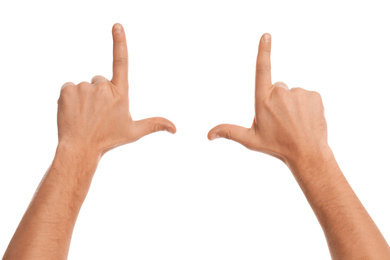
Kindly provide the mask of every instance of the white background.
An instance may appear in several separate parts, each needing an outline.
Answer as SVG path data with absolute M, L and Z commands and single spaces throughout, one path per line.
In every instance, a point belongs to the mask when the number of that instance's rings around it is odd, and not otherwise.
M 207 131 L 219 123 L 232 123 L 250 127 L 254 113 L 254 76 L 258 42 L 264 31 L 273 35 L 272 60 L 273 82 L 284 81 L 291 87 L 299 87 L 320 92 L 323 98 L 328 126 L 329 143 L 345 175 L 387 240 L 390 241 L 389 136 L 390 18 L 386 1 L 371 1 L 367 5 L 361 1 L 110 1 L 3 1 L 0 5 L 0 90 L 0 255 L 4 252 L 40 180 L 53 159 L 57 141 L 56 114 L 60 87 L 67 81 L 89 81 L 96 73 L 111 78 L 112 45 L 111 28 L 116 21 L 122 23 L 126 31 L 130 58 L 130 110 L 134 119 L 163 115 L 177 125 L 177 134 L 157 133 L 107 153 L 101 161 L 75 227 L 68 259 L 330 259 L 321 228 L 288 168 L 278 159 L 248 150 L 229 140 L 207 141 Z

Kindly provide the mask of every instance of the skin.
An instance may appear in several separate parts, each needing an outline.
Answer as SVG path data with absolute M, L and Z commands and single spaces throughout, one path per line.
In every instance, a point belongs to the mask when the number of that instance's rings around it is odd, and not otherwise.
M 128 85 L 128 60 L 126 40 L 123 28 L 119 23 L 113 26 L 114 49 L 113 54 L 113 77 L 111 81 L 101 76 L 95 76 L 90 83 L 84 82 L 79 84 L 67 83 L 63 85 L 58 103 L 58 132 L 59 140 L 54 160 L 42 180 L 6 251 L 3 259 L 67 259 L 72 233 L 79 211 L 86 196 L 97 166 L 104 153 L 118 146 L 132 142 L 150 133 L 163 130 L 175 133 L 176 129 L 173 123 L 163 118 L 151 118 L 133 122 L 129 112 Z M 291 170 L 322 226 L 333 259 L 390 259 L 390 248 L 343 175 L 327 142 L 327 129 L 323 106 L 320 95 L 316 92 L 295 88 L 290 90 L 283 82 L 271 83 L 271 67 L 270 62 L 271 38 L 269 34 L 264 34 L 260 41 L 256 73 L 255 104 L 255 117 L 251 128 L 229 125 L 220 125 L 210 130 L 208 136 L 210 140 L 220 137 L 231 139 L 240 143 L 249 149 L 269 154 L 283 161 Z
M 176 129 L 173 123 L 166 119 L 157 117 L 137 121 L 133 121 L 129 112 L 128 83 L 128 59 L 126 39 L 124 31 L 120 24 L 115 24 L 113 28 L 113 76 L 111 81 L 101 76 L 95 76 L 90 83 L 82 82 L 77 85 L 70 82 L 63 84 L 58 102 L 58 134 L 59 140 L 54 160 L 42 180 L 5 253 L 3 259 L 67 259 L 72 233 L 79 211 L 86 196 L 99 161 L 105 152 L 118 146 L 133 142 L 150 133 L 162 130 L 175 133 Z
M 270 34 L 264 34 L 260 40 L 256 68 L 255 93 L 255 118 L 250 128 L 226 124 L 218 125 L 209 131 L 208 136 L 210 140 L 220 137 L 230 139 L 239 143 L 252 150 L 268 154 L 282 160 L 289 168 L 300 186 L 324 231 L 332 259 L 374 259 L 383 260 L 390 259 L 390 249 L 384 238 L 343 175 L 327 142 L 327 128 L 321 96 L 316 92 L 297 88 L 289 89 L 285 83 L 278 82 L 272 85 L 270 56 L 271 48 L 271 38 Z

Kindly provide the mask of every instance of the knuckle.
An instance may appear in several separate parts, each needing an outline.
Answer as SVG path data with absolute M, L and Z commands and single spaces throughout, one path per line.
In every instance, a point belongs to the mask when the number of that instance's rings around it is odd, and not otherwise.
M 230 129 L 225 129 L 224 133 L 225 131 L 225 138 L 229 140 L 231 140 L 232 137 Z
M 86 88 L 91 86 L 91 84 L 85 81 L 81 82 L 77 85 L 82 88 Z
M 153 128 L 153 132 L 157 132 L 161 130 L 161 128 L 159 124 L 157 123 L 155 123 Z
M 61 88 L 61 90 L 63 90 L 70 87 L 70 86 L 75 85 L 71 82 L 67 82 L 63 84 Z
M 321 96 L 319 92 L 315 91 L 310 91 L 310 94 L 316 98 L 319 99 L 321 99 Z
M 282 88 L 286 90 L 287 90 L 289 89 L 286 83 L 279 81 L 273 84 L 274 87 Z
M 81 82 L 78 85 L 78 90 L 84 92 L 84 91 L 88 91 L 91 90 L 91 86 L 92 86 L 91 84 L 85 81 Z
M 306 94 L 307 92 L 308 94 L 308 91 L 300 87 L 297 87 L 293 88 L 289 91 L 292 91 L 290 92 L 298 96 L 301 96 Z
M 273 84 L 275 86 L 283 86 L 287 85 L 287 84 L 281 81 L 278 81 Z
M 114 63 L 118 65 L 126 65 L 128 60 L 126 57 L 117 57 L 114 59 Z
M 119 34 L 119 37 L 114 37 L 114 42 L 117 44 L 122 45 L 120 44 L 125 44 L 126 42 L 124 37 L 121 37 Z
M 284 97 L 288 94 L 288 90 L 286 88 L 278 86 L 276 86 L 273 90 L 273 94 L 274 94 L 280 97 Z
M 73 91 L 75 87 L 75 85 L 71 82 L 66 82 L 66 83 L 62 85 L 60 93 L 60 97 L 61 96 L 65 94 L 66 95 Z
M 105 81 L 101 80 L 103 81 L 99 81 L 94 84 L 96 86 L 94 87 L 101 88 L 105 88 L 110 85 L 109 84 L 108 80 L 103 80 Z
M 106 81 L 108 80 L 104 77 L 100 75 L 95 75 L 92 79 L 91 81 L 96 83 L 102 81 Z
M 164 126 L 163 121 L 161 118 L 156 117 L 155 119 L 154 117 L 152 121 L 151 121 L 153 128 L 152 126 L 152 130 L 153 132 L 157 132 L 163 130 L 164 130 Z
M 295 92 L 300 92 L 304 91 L 304 89 L 300 87 L 295 87 L 290 89 L 292 90 L 290 91 Z
M 271 70 L 271 66 L 269 64 L 261 63 L 257 63 L 256 68 L 258 72 L 267 72 Z

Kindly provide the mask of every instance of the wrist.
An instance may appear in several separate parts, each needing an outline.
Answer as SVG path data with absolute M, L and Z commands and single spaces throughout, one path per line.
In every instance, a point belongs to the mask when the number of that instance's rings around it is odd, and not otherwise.
M 57 146 L 56 152 L 56 156 L 57 154 L 61 155 L 65 155 L 73 157 L 79 157 L 89 161 L 99 160 L 101 156 L 101 152 L 100 152 L 92 146 L 84 145 L 80 145 L 80 144 L 62 141 L 60 141 Z
M 68 180 L 77 186 L 83 187 L 84 186 L 88 187 L 96 170 L 98 163 L 100 159 L 100 154 L 93 149 L 81 146 L 77 146 L 66 143 L 60 142 L 57 147 L 55 156 L 49 171 L 49 173 L 55 175 L 60 178 Z
M 314 169 L 317 170 L 314 172 L 320 172 L 329 166 L 335 163 L 335 158 L 333 153 L 331 149 L 328 144 L 324 144 L 326 145 L 319 146 L 314 149 L 308 149 L 304 151 L 298 152 L 296 153 L 295 157 L 291 159 L 286 161 L 287 166 L 289 167 L 295 177 L 301 177 L 301 175 L 308 174 Z

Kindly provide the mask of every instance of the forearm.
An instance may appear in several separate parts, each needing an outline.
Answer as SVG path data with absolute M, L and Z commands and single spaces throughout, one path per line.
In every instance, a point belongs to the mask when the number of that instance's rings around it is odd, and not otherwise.
M 42 180 L 5 254 L 4 259 L 66 259 L 68 252 L 72 231 L 82 204 L 86 196 L 99 160 L 102 154 L 116 147 L 136 141 L 144 136 L 154 132 L 165 130 L 174 134 L 176 129 L 173 123 L 163 117 L 155 117 L 134 121 L 130 115 L 128 91 L 128 55 L 125 32 L 121 24 L 115 24 L 112 29 L 113 43 L 113 76 L 111 80 L 99 75 L 93 77 L 90 83 L 83 81 L 76 85 L 69 81 L 62 86 L 60 96 L 58 100 L 58 112 L 57 117 L 59 145 L 53 163 Z
M 66 259 L 68 253 L 72 232 L 81 206 L 86 196 L 94 173 L 96 169 L 99 157 L 87 150 L 76 150 L 62 145 L 57 148 L 55 157 L 52 164 L 46 173 L 38 187 L 36 192 L 12 239 L 4 256 L 4 259 Z
M 322 227 L 326 237 L 331 255 L 333 259 L 390 259 L 390 250 L 388 245 L 382 235 L 345 178 L 338 165 L 330 148 L 328 148 L 317 153 L 305 156 L 288 165 L 292 171 L 296 179 L 318 219 Z

